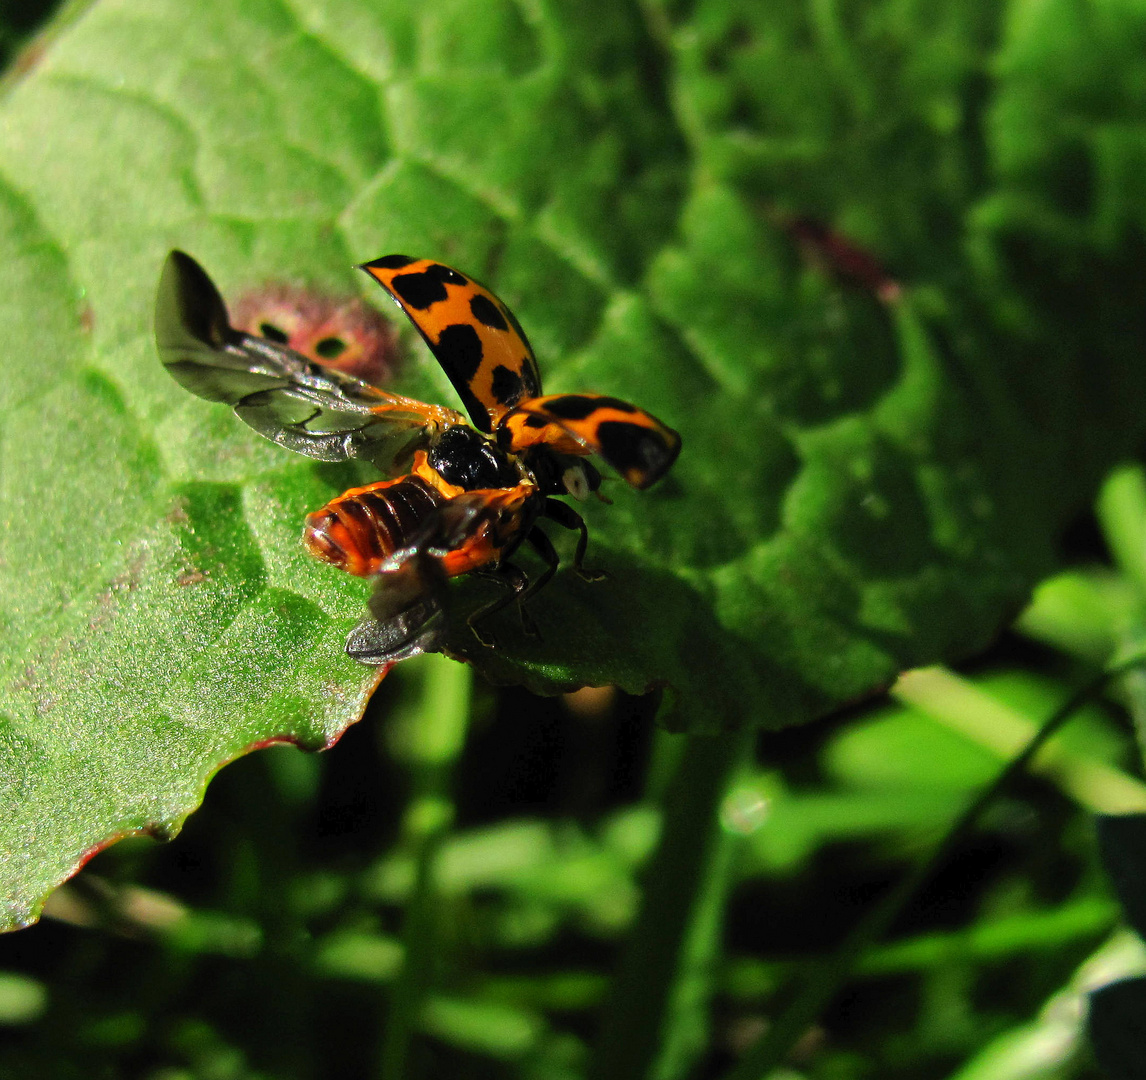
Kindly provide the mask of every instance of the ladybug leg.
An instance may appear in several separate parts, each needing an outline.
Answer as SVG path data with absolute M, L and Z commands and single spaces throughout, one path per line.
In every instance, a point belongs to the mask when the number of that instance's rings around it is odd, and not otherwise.
M 525 539 L 547 564 L 541 574 L 531 580 L 517 565 L 504 561 L 496 570 L 484 574 L 508 586 L 511 591 L 472 614 L 467 621 L 471 629 L 483 644 L 492 645 L 488 634 L 483 636 L 477 629 L 475 624 L 516 601 L 521 621 L 523 632 L 530 637 L 540 638 L 540 633 L 524 602 L 547 584 L 557 571 L 560 561 L 557 553 L 548 537 L 541 529 L 533 527 Z
M 567 504 L 555 498 L 550 497 L 546 499 L 543 514 L 565 528 L 580 531 L 572 563 L 574 571 L 585 581 L 590 582 L 605 580 L 609 576 L 603 571 L 586 570 L 582 565 L 588 542 L 588 529 L 581 515 Z
M 528 543 L 547 564 L 545 570 L 533 580 L 525 591 L 518 599 L 523 616 L 525 615 L 524 602 L 548 583 L 557 571 L 559 564 L 559 557 L 548 536 L 539 528 L 535 527 L 530 530 L 526 538 Z
M 480 643 L 487 647 L 496 647 L 496 638 L 491 634 L 479 631 L 477 624 L 516 601 L 520 600 L 530 589 L 530 580 L 521 568 L 510 562 L 503 562 L 496 569 L 488 570 L 480 569 L 475 571 L 475 575 L 491 579 L 506 587 L 508 591 L 500 597 L 473 612 L 467 619 L 467 624 Z M 524 609 L 520 609 L 522 614 L 523 629 L 533 637 L 537 634 L 536 628 Z

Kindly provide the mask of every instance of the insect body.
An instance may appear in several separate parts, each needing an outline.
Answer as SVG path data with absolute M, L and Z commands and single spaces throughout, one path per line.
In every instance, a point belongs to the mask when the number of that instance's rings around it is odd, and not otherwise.
M 303 540 L 311 554 L 351 573 L 376 580 L 369 616 L 348 638 L 347 652 L 366 663 L 386 663 L 440 646 L 446 579 L 472 571 L 496 579 L 506 592 L 468 617 L 471 629 L 488 645 L 477 624 L 516 600 L 527 629 L 533 625 L 521 603 L 553 577 L 559 558 L 538 522 L 542 517 L 579 532 L 573 567 L 581 574 L 588 530 L 580 516 L 557 496 L 584 498 L 600 486 L 600 474 L 583 458 L 596 453 L 636 488 L 645 488 L 664 475 L 679 453 L 680 436 L 648 413 L 616 398 L 589 394 L 543 395 L 534 353 L 512 313 L 494 294 L 460 272 L 433 261 L 391 255 L 361 266 L 385 288 L 419 330 L 467 407 L 473 426 L 457 411 L 399 396 L 307 359 L 284 345 L 233 329 L 220 295 L 202 268 L 186 254 L 173 250 L 163 268 L 157 297 L 156 336 L 160 358 L 174 378 L 198 396 L 232 405 L 240 418 L 273 442 L 320 461 L 363 459 L 393 478 L 348 491 L 307 517 Z M 545 570 L 531 581 L 509 558 L 524 541 L 546 562 Z

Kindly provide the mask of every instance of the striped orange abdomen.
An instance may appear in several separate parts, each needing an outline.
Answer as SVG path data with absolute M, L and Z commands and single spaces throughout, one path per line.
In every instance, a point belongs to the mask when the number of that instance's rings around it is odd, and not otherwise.
M 371 576 L 379 572 L 384 561 L 396 551 L 409 546 L 411 539 L 432 513 L 446 502 L 447 498 L 419 477 L 409 476 L 393 481 L 387 481 L 349 490 L 306 518 L 303 541 L 311 554 L 356 576 Z

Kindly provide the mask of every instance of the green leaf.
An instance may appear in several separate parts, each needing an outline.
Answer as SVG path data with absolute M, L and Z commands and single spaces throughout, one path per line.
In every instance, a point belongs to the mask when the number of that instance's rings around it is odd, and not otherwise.
M 549 390 L 593 390 L 635 401 L 683 432 L 684 451 L 672 474 L 650 493 L 609 487 L 615 505 L 589 507 L 590 564 L 610 571 L 610 583 L 590 585 L 563 571 L 534 606 L 541 641 L 523 637 L 510 610 L 494 620 L 500 647 L 484 650 L 463 627 L 483 584 L 457 585 L 450 648 L 490 678 L 551 692 L 588 683 L 667 691 L 666 723 L 695 732 L 799 722 L 887 685 L 899 670 L 982 648 L 1054 562 L 1056 535 L 1110 466 L 1141 442 L 1145 308 L 1139 41 L 1146 15 L 1112 0 L 1093 18 L 1068 0 L 1011 8 L 985 3 L 772 5 L 704 0 L 677 16 L 657 6 L 458 0 L 418 7 L 387 0 L 204 0 L 191 15 L 173 0 L 102 0 L 55 37 L 38 65 L 0 101 L 0 238 L 5 377 L 0 383 L 0 799 L 0 886 L 6 926 L 34 918 L 44 893 L 109 838 L 137 830 L 173 833 L 219 764 L 270 738 L 324 746 L 359 715 L 374 676 L 344 657 L 341 642 L 362 611 L 367 587 L 308 560 L 297 544 L 301 518 L 361 475 L 293 459 L 172 383 L 154 356 L 149 317 L 158 269 L 171 246 L 194 253 L 231 299 L 272 280 L 386 304 L 349 267 L 392 250 L 440 258 L 493 283 L 532 336 Z M 452 404 L 448 382 L 407 332 L 408 362 L 397 389 Z

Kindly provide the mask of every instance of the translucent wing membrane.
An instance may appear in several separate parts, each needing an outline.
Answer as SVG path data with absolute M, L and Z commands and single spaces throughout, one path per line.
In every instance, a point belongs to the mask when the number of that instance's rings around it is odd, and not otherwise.
M 387 290 L 419 331 L 460 396 L 475 426 L 488 434 L 503 416 L 520 402 L 541 394 L 541 381 L 534 353 L 520 325 L 506 306 L 488 289 L 456 270 L 431 260 L 391 254 L 360 266 Z
M 523 402 L 502 420 L 500 429 L 511 450 L 517 452 L 542 443 L 563 454 L 597 454 L 629 483 L 639 489 L 647 488 L 661 478 L 676 460 L 682 443 L 679 434 L 647 412 L 619 399 L 602 395 L 584 394 L 548 395 Z
M 415 450 L 429 446 L 441 428 L 466 422 L 457 411 L 390 394 L 350 376 L 314 363 L 281 344 L 238 331 L 230 326 L 224 302 L 205 271 L 189 255 L 173 250 L 163 267 L 156 300 L 155 331 L 160 358 L 175 379 L 198 396 L 232 405 L 237 415 L 258 433 L 285 448 L 318 460 L 333 461 L 355 458 L 367 460 L 389 474 L 405 469 Z

